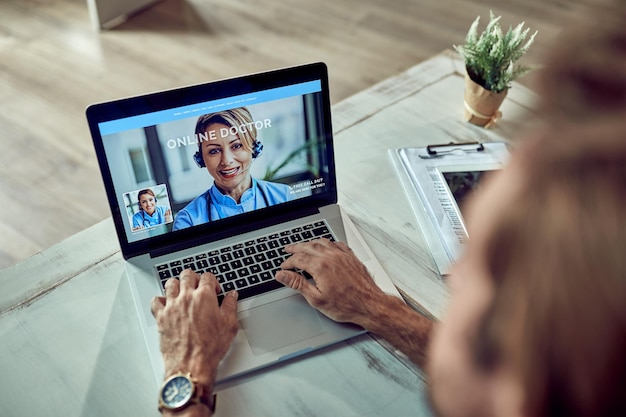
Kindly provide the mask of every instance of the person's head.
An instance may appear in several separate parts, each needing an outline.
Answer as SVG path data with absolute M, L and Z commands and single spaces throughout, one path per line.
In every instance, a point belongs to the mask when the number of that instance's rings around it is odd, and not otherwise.
M 431 348 L 431 379 L 433 400 L 443 415 L 521 415 L 534 417 L 626 415 L 626 304 L 623 299 L 626 292 L 626 214 L 626 122 L 567 130 L 567 141 L 557 142 L 551 134 L 526 146 L 515 155 L 509 167 L 488 180 L 484 188 L 471 198 L 468 208 L 467 221 L 470 237 L 466 252 L 450 276 L 451 297 L 450 308 L 434 338 Z
M 197 160 L 201 166 L 204 165 L 214 180 L 217 187 L 226 192 L 236 189 L 250 186 L 250 176 L 249 169 L 252 162 L 256 143 L 257 131 L 254 125 L 254 121 L 247 108 L 243 107 L 200 116 L 196 124 L 195 134 L 203 140 L 198 140 L 199 148 L 197 156 Z
M 138 192 L 138 201 L 139 209 L 145 212 L 150 215 L 152 215 L 156 209 L 156 204 L 157 200 L 154 192 L 150 189 L 144 189 Z
M 430 351 L 430 379 L 434 406 L 445 416 L 495 416 L 558 417 L 626 415 L 626 320 L 626 255 L 626 60 L 626 31 L 611 18 L 604 29 L 587 25 L 559 37 L 571 43 L 555 48 L 555 57 L 543 74 L 541 111 L 547 122 L 543 130 L 526 139 L 513 154 L 509 167 L 487 179 L 485 185 L 470 198 L 465 215 L 470 239 L 464 254 L 449 277 L 451 296 L 449 310 L 433 336 Z M 626 2 L 601 11 L 602 15 L 611 10 L 624 22 Z M 605 20 L 586 17 L 597 26 L 605 24 Z

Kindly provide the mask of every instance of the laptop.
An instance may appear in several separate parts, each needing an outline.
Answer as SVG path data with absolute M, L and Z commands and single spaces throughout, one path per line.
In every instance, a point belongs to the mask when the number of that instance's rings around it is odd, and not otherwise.
M 217 276 L 221 289 L 220 298 L 232 288 L 239 291 L 238 314 L 240 328 L 228 353 L 220 365 L 216 383 L 218 388 L 247 373 L 309 353 L 363 333 L 357 325 L 336 323 L 310 307 L 301 295 L 277 282 L 273 275 L 287 256 L 284 245 L 321 238 L 347 242 L 369 269 L 378 285 L 389 294 L 400 296 L 350 219 L 338 204 L 327 67 L 322 63 L 313 63 L 95 104 L 87 107 L 86 114 L 135 304 L 157 383 L 163 380 L 163 367 L 156 323 L 150 311 L 151 298 L 163 294 L 163 284 L 187 267 L 199 272 L 211 271 Z

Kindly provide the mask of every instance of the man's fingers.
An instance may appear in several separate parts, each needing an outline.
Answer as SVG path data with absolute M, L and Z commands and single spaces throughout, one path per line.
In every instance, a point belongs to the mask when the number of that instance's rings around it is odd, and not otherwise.
M 289 257 L 282 262 L 281 268 L 285 270 L 296 270 L 294 269 L 308 270 L 309 263 L 312 257 L 308 254 L 298 253 L 299 254 L 294 254 Z
M 184 269 L 179 276 L 180 280 L 180 288 L 183 290 L 192 290 L 198 287 L 199 279 L 200 278 L 197 273 L 190 269 Z
M 318 289 L 313 285 L 303 276 L 295 271 L 281 270 L 276 273 L 275 278 L 276 280 L 284 285 L 302 293 L 309 303 L 313 305 L 312 301 L 314 301 L 319 293 Z
M 334 247 L 334 243 L 324 238 L 320 238 L 307 242 L 289 245 L 284 248 L 289 253 L 297 253 L 318 254 L 322 250 Z
M 238 292 L 233 290 L 234 291 L 230 291 L 225 295 L 221 304 L 221 309 L 225 314 L 235 318 L 236 321 Z
M 210 272 L 204 272 L 200 277 L 199 283 L 198 284 L 198 288 L 203 287 L 201 286 L 206 286 L 213 289 L 211 290 L 217 294 L 220 290 L 219 284 L 215 276 L 215 275 Z
M 167 299 L 172 299 L 177 297 L 179 293 L 180 289 L 180 284 L 178 279 L 174 278 L 171 278 L 167 280 L 164 287 L 165 289 L 165 295 Z
M 166 300 L 165 297 L 158 296 L 154 296 L 151 302 L 151 308 L 152 316 L 156 318 L 159 313 L 164 309 Z

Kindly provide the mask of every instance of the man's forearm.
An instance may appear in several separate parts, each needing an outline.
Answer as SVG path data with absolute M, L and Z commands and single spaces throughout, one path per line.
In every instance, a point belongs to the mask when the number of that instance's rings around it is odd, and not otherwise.
M 422 368 L 425 365 L 427 348 L 431 333 L 433 324 L 431 320 L 413 310 L 397 297 L 387 296 L 374 306 L 371 316 L 363 323 L 359 323 L 367 330 L 383 338 L 396 348 L 405 354 L 415 363 Z

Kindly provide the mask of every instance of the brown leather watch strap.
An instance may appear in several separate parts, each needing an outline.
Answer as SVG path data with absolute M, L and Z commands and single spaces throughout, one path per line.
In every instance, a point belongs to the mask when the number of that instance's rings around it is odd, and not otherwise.
M 201 384 L 192 379 L 195 387 L 195 391 L 194 395 L 191 400 L 192 402 L 201 403 L 207 406 L 211 410 L 211 414 L 215 412 L 216 404 L 216 394 L 212 394 L 212 392 L 203 384 Z

